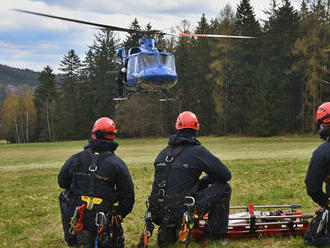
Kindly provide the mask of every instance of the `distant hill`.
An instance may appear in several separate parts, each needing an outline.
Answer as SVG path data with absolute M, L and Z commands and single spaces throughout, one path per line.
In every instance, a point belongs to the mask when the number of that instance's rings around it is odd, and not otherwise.
M 0 64 L 0 83 L 7 84 L 16 85 L 14 86 L 25 84 L 33 87 L 39 84 L 38 80 L 39 74 L 39 72 L 35 72 L 31 70 L 27 69 L 21 69 L 15 68 Z

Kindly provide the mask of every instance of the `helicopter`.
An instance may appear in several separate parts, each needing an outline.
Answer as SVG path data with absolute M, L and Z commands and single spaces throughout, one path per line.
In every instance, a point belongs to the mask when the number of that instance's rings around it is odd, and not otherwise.
M 178 78 L 175 67 L 175 59 L 173 54 L 165 52 L 155 46 L 157 41 L 154 39 L 139 39 L 139 43 L 140 47 L 133 47 L 128 50 L 128 55 L 126 55 L 125 49 L 121 48 L 117 49 L 117 55 L 122 58 L 124 66 L 122 69 L 124 74 L 121 79 L 117 79 L 117 84 L 119 97 L 113 100 L 120 100 L 125 99 L 120 88 L 123 86 L 129 89 L 128 92 L 142 91 L 147 89 L 147 92 L 153 92 L 159 97 L 160 101 L 165 101 L 176 100 L 176 97 L 170 93 L 169 89 L 177 83 L 177 78 Z
M 156 47 L 156 39 L 151 39 L 141 38 L 139 41 L 139 47 L 133 47 L 129 49 L 127 55 L 124 48 L 120 48 L 117 50 L 117 54 L 122 60 L 123 67 L 118 71 L 108 71 L 109 74 L 117 73 L 116 81 L 117 85 L 118 97 L 112 99 L 118 101 L 129 99 L 131 95 L 137 92 L 143 92 L 156 95 L 160 101 L 174 101 L 181 98 L 176 96 L 169 89 L 176 85 L 178 76 L 176 72 L 175 61 L 174 55 L 170 53 L 162 51 L 162 49 Z M 157 34 L 184 37 L 227 38 L 247 39 L 256 38 L 249 36 L 223 35 L 217 34 L 191 34 L 183 33 L 177 34 L 165 33 L 160 30 L 154 30 L 138 31 L 131 29 L 85 21 L 35 12 L 19 9 L 13 9 L 14 11 L 51 18 L 72 22 L 95 26 L 99 28 L 107 29 L 113 31 L 132 33 L 137 32 L 142 34 L 140 35 L 152 35 Z

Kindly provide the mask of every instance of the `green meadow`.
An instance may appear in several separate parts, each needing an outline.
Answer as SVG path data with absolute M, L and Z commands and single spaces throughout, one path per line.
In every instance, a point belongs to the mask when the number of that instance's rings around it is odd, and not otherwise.
M 58 195 L 61 191 L 57 184 L 57 175 L 64 161 L 74 153 L 79 152 L 87 141 L 21 144 L 0 144 L 0 247 L 50 247 L 55 248 L 66 247 L 63 236 L 58 199 Z M 251 202 L 257 205 L 267 204 L 303 204 L 303 213 L 314 213 L 318 208 L 306 194 L 304 179 L 312 152 L 321 144 L 321 140 L 316 136 L 285 136 L 268 138 L 230 137 L 202 137 L 198 139 L 228 166 L 232 173 L 232 194 L 231 205 L 246 205 Z M 123 224 L 125 233 L 126 247 L 132 247 L 137 244 L 144 224 L 143 219 L 145 208 L 145 201 L 150 192 L 153 178 L 153 162 L 158 153 L 167 143 L 167 139 L 159 138 L 139 139 L 118 139 L 119 146 L 116 153 L 126 162 L 135 184 L 136 202 L 132 213 L 125 219 Z M 231 240 L 228 247 L 305 247 L 302 237 L 289 237 L 281 238 L 272 238 Z M 150 247 L 156 247 L 157 232 L 153 236 L 150 241 Z M 189 247 L 201 247 L 202 243 L 192 242 Z M 216 242 L 210 242 L 207 247 L 220 247 Z M 178 242 L 174 247 L 186 247 Z

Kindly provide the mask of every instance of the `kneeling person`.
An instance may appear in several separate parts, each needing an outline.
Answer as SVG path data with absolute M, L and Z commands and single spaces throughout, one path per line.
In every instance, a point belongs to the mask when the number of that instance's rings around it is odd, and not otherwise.
M 58 183 L 60 187 L 66 189 L 59 195 L 63 226 L 67 243 L 71 246 L 75 246 L 87 248 L 92 247 L 111 247 L 124 247 L 124 240 L 121 222 L 124 217 L 131 212 L 134 204 L 134 191 L 132 179 L 125 163 L 117 156 L 114 153 L 118 145 L 114 140 L 116 132 L 115 122 L 108 118 L 104 117 L 97 120 L 94 125 L 92 132 L 92 136 L 89 140 L 89 144 L 85 146 L 83 151 L 73 155 L 65 162 L 58 175 Z
M 229 205 L 231 194 L 231 186 L 227 183 L 231 178 L 231 174 L 227 167 L 215 156 L 204 147 L 196 138 L 196 131 L 200 129 L 197 117 L 191 112 L 187 111 L 180 114 L 177 119 L 176 124 L 177 134 L 171 136 L 169 140 L 169 146 L 162 150 L 154 162 L 155 172 L 151 195 L 149 198 L 149 209 L 151 213 L 152 219 L 159 226 L 158 237 L 158 247 L 165 247 L 170 243 L 174 243 L 178 238 L 178 229 L 182 223 L 183 213 L 187 210 L 187 206 L 193 204 L 198 216 L 202 216 L 208 213 L 208 236 L 212 239 L 222 239 L 227 232 L 228 224 Z M 203 171 L 207 174 L 200 181 L 199 178 Z
M 305 240 L 306 244 L 321 247 L 330 245 L 330 236 L 329 232 L 330 224 L 328 214 L 329 216 L 330 204 L 330 102 L 326 102 L 319 106 L 316 112 L 316 127 L 319 132 L 320 136 L 325 142 L 318 147 L 313 153 L 306 175 L 305 181 L 307 193 L 315 203 L 319 204 L 322 209 L 318 211 L 316 217 L 311 222 L 308 229 L 305 234 Z M 325 191 L 324 193 L 323 186 L 325 183 Z

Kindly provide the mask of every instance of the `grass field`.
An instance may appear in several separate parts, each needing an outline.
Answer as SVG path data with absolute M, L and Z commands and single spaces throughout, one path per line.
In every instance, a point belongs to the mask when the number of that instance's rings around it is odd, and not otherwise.
M 66 247 L 63 237 L 58 200 L 58 195 L 61 190 L 57 184 L 57 174 L 63 163 L 69 156 L 81 150 L 86 141 L 69 142 L 22 144 L 0 144 L 0 247 Z M 303 213 L 312 213 L 319 207 L 310 200 L 305 191 L 304 178 L 312 152 L 321 142 L 318 137 L 314 136 L 303 137 L 299 136 L 289 136 L 287 137 L 259 138 L 223 137 L 201 137 L 200 141 L 226 164 L 232 172 L 232 196 L 231 205 L 246 205 L 251 202 L 255 204 L 303 204 Z M 132 247 L 137 244 L 143 225 L 143 216 L 145 209 L 145 201 L 150 192 L 153 178 L 153 161 L 159 152 L 167 143 L 167 139 L 118 139 L 120 146 L 116 152 L 127 164 L 135 184 L 136 202 L 133 211 L 124 221 L 125 238 L 127 247 Z M 289 238 L 272 238 L 231 241 L 228 247 L 304 247 L 303 239 L 299 236 Z M 151 247 L 156 247 L 156 232 L 151 239 Z M 201 247 L 201 243 L 192 242 L 189 247 Z M 208 247 L 220 247 L 217 242 L 209 243 Z M 184 247 L 184 245 L 177 243 L 174 247 Z

